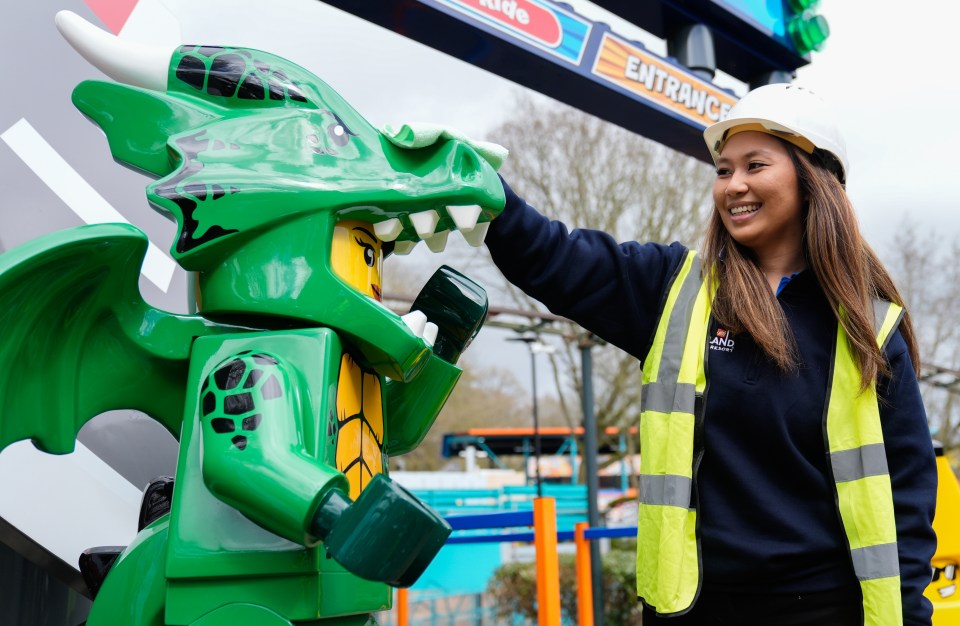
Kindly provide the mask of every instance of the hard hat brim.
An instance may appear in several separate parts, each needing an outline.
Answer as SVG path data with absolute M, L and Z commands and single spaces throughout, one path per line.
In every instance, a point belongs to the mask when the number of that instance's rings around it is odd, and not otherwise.
M 768 119 L 756 118 L 741 118 L 729 119 L 713 124 L 705 129 L 703 135 L 714 162 L 718 161 L 726 140 L 735 133 L 728 132 L 741 126 L 745 130 L 750 130 L 767 133 L 796 145 L 808 153 L 812 153 L 814 147 L 814 142 L 795 130 L 777 122 Z

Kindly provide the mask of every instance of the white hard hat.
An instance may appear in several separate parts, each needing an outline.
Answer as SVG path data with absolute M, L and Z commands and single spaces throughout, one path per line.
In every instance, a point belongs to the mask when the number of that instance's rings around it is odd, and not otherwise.
M 840 173 L 841 183 L 845 180 L 849 171 L 845 142 L 836 125 L 835 115 L 824 100 L 808 89 L 791 84 L 768 84 L 750 91 L 731 108 L 726 118 L 706 128 L 703 135 L 714 161 L 718 160 L 724 143 L 731 135 L 748 130 L 756 130 L 776 136 L 796 145 L 808 153 L 813 153 L 815 148 L 828 152 L 836 158 L 842 169 Z

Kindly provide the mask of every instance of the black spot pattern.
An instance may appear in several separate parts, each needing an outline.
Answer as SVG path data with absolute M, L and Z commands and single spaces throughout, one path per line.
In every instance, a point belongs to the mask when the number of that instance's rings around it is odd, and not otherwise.
M 227 418 L 215 418 L 211 420 L 211 425 L 216 433 L 226 433 L 233 432 L 237 429 L 234 420 Z
M 229 415 L 239 415 L 254 410 L 254 405 L 253 398 L 251 393 L 241 393 L 224 397 L 224 412 Z
M 184 56 L 180 61 L 175 72 L 176 77 L 188 85 L 198 90 L 202 90 L 206 76 L 206 67 L 203 60 L 193 56 Z
M 263 370 L 254 369 L 249 372 L 246 382 L 244 383 L 243 387 L 248 389 L 254 387 L 259 379 L 263 376 Z
M 203 135 L 202 131 L 177 140 L 177 144 L 184 156 L 183 166 L 164 185 L 155 189 L 157 195 L 174 203 L 180 210 L 182 217 L 180 234 L 176 246 L 177 252 L 184 253 L 212 240 L 238 231 L 234 229 L 225 229 L 218 225 L 211 225 L 201 237 L 193 237 L 200 224 L 194 215 L 198 207 L 198 199 L 202 202 L 207 196 L 206 185 L 201 183 L 192 183 L 185 186 L 183 194 L 177 188 L 180 183 L 203 169 L 203 163 L 196 158 L 199 154 L 209 148 L 209 140 L 199 138 Z M 239 191 L 236 187 L 231 187 L 230 194 Z M 222 196 L 214 194 L 214 200 Z
M 257 406 L 264 400 L 282 397 L 284 389 L 282 375 L 273 367 L 279 365 L 279 360 L 267 354 L 244 351 L 221 362 L 205 381 L 205 386 L 210 388 L 202 398 L 204 420 L 209 419 L 210 427 L 215 433 L 229 437 L 232 444 L 238 450 L 245 450 L 251 443 L 249 437 L 262 425 L 265 413 Z M 336 420 L 335 412 L 331 419 Z
M 305 103 L 308 101 L 307 99 L 300 90 L 292 85 L 287 85 L 287 91 L 288 97 L 292 100 Z
M 208 75 L 206 92 L 211 95 L 231 97 L 235 94 L 239 82 L 246 68 L 246 62 L 244 58 L 236 54 L 222 54 L 214 58 Z
M 268 80 L 269 92 L 269 96 L 271 100 L 284 100 L 284 90 L 283 85 L 279 83 L 272 78 Z
M 282 389 L 275 376 L 271 375 L 262 385 L 261 390 L 262 395 L 265 400 L 269 400 L 277 398 L 282 395 Z
M 239 359 L 234 359 L 230 363 L 216 371 L 214 375 L 214 379 L 216 384 L 219 389 L 224 390 L 232 389 L 237 386 L 242 379 L 246 370 L 244 362 Z
M 261 78 L 251 73 L 246 76 L 241 83 L 237 92 L 237 97 L 241 99 L 256 100 L 264 100 L 266 93 L 266 89 Z
M 208 392 L 203 398 L 202 403 L 202 408 L 204 416 L 208 415 L 213 412 L 216 408 L 216 397 L 212 392 Z
M 208 57 L 211 57 L 223 51 L 225 49 L 220 46 L 200 46 L 197 50 L 198 53 Z

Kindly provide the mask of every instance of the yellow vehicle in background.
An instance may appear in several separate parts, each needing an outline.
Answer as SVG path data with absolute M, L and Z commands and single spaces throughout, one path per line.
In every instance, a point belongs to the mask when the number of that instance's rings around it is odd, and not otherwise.
M 960 596 L 957 592 L 957 577 L 960 566 L 960 486 L 940 443 L 935 441 L 939 482 L 936 515 L 933 523 L 938 539 L 938 546 L 932 561 L 934 570 L 932 583 L 925 590 L 925 595 L 934 605 L 933 626 L 960 626 Z

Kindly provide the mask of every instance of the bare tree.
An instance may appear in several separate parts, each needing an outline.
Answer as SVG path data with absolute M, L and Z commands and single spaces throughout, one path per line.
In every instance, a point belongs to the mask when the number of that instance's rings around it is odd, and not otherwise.
M 697 243 L 710 203 L 712 167 L 574 109 L 558 104 L 543 104 L 526 96 L 518 96 L 508 120 L 488 133 L 489 138 L 507 146 L 512 151 L 501 173 L 513 188 L 541 212 L 574 228 L 583 227 L 603 230 L 622 240 Z M 593 352 L 595 408 L 599 426 L 636 426 L 639 416 L 640 368 L 635 358 L 611 346 L 599 346 Z M 578 341 L 586 338 L 583 330 L 572 324 L 559 329 L 554 327 L 567 341 L 550 341 L 561 348 L 551 355 L 560 400 L 568 426 L 580 423 L 582 390 Z M 543 311 L 543 307 L 500 278 L 486 281 L 503 285 L 501 294 L 519 308 Z
M 525 426 L 529 424 L 529 409 L 524 400 L 527 395 L 511 372 L 503 368 L 475 366 L 468 355 L 460 363 L 463 373 L 446 404 L 432 427 L 419 447 L 398 458 L 399 466 L 408 471 L 440 469 L 449 462 L 442 458 L 443 434 L 459 432 L 475 427 L 487 428 Z
M 920 348 L 922 370 L 921 387 L 932 435 L 944 445 L 945 450 L 956 454 L 960 446 L 960 388 L 956 374 L 960 368 L 960 326 L 957 322 L 956 313 L 960 308 L 960 290 L 955 288 L 960 282 L 960 266 L 955 261 L 960 253 L 960 238 L 948 244 L 942 232 L 920 233 L 915 223 L 908 220 L 899 228 L 885 259 L 896 279 L 912 316 Z

